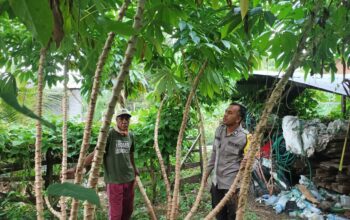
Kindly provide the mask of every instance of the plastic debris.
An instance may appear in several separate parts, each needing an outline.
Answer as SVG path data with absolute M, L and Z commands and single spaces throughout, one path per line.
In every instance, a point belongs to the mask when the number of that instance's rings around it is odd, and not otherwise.
M 335 194 L 331 193 L 324 189 L 317 190 L 314 184 L 306 176 L 301 176 L 299 180 L 300 185 L 293 187 L 288 191 L 283 191 L 277 195 L 264 195 L 258 199 L 260 202 L 264 202 L 266 205 L 273 206 L 277 214 L 278 214 L 284 211 L 288 213 L 292 217 L 298 217 L 311 220 L 321 220 L 325 219 L 336 220 L 344 220 L 348 219 L 337 215 L 331 214 L 326 215 L 320 210 L 327 211 L 331 211 L 335 209 L 340 209 L 344 212 L 350 203 L 350 196 Z M 305 195 L 305 191 L 306 189 L 309 193 L 313 192 L 314 198 L 311 200 L 320 204 L 316 206 L 305 199 L 310 199 L 311 195 Z M 302 189 L 299 187 L 302 186 Z M 317 198 L 321 198 L 320 200 Z
M 343 120 L 338 119 L 334 121 L 329 123 L 327 128 L 327 132 L 332 135 L 336 135 L 340 133 L 346 133 L 347 127 L 348 127 L 348 123 L 347 121 L 343 121 Z
M 289 189 L 288 188 L 285 182 L 284 182 L 279 178 L 277 173 L 275 172 L 271 172 L 272 177 L 276 180 L 276 183 L 277 181 L 279 185 L 285 190 Z
M 346 208 L 350 208 L 350 197 L 345 195 L 341 195 L 340 198 L 340 203 L 342 207 Z
M 334 121 L 329 123 L 328 127 L 324 124 L 318 119 L 308 121 L 304 121 L 300 120 L 295 116 L 285 116 L 282 121 L 283 134 L 286 144 L 286 149 L 294 154 L 301 155 L 309 157 L 313 155 L 315 152 L 319 152 L 325 149 L 329 141 L 335 136 L 339 135 L 339 133 L 345 132 L 347 127 L 346 122 L 339 120 Z
M 345 218 L 332 214 L 328 214 L 327 216 L 327 220 L 350 220 L 346 218 Z
M 271 160 L 270 159 L 262 158 L 261 163 L 262 165 L 268 168 L 271 168 Z
M 290 198 L 289 194 L 286 194 L 280 197 L 279 198 L 274 207 L 275 210 L 277 214 L 281 213 L 285 208 L 286 206 L 287 200 L 288 202 Z
M 301 155 L 302 153 L 302 144 L 300 136 L 300 128 L 299 130 L 300 124 L 297 116 L 285 116 L 282 121 L 282 125 L 284 140 L 285 138 L 286 148 L 287 150 L 295 154 Z
M 278 197 L 274 195 L 271 196 L 267 194 L 265 195 L 264 195 L 261 197 L 266 205 L 270 205 L 270 206 L 274 204 L 278 201 L 279 197 Z
M 298 184 L 297 186 L 299 190 L 300 190 L 307 200 L 313 203 L 319 203 L 319 202 L 304 185 L 300 185 Z

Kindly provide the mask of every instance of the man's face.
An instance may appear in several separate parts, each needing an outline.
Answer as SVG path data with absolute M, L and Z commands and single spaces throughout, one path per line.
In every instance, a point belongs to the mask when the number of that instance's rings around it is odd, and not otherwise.
M 127 131 L 129 126 L 130 118 L 130 116 L 126 115 L 122 115 L 118 117 L 117 116 L 116 122 L 117 120 L 117 126 L 119 129 L 119 130 L 123 131 Z
M 239 115 L 240 107 L 241 106 L 234 105 L 230 105 L 225 111 L 224 117 L 223 118 L 223 122 L 226 126 L 239 125 L 241 120 L 240 113 Z

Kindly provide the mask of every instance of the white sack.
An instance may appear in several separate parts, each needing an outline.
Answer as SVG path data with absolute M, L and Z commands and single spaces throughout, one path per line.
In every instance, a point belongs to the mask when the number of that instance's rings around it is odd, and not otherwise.
M 285 138 L 286 149 L 292 153 L 300 155 L 302 152 L 302 146 L 299 128 L 300 124 L 298 118 L 295 116 L 285 116 L 282 121 L 282 125 L 284 140 Z

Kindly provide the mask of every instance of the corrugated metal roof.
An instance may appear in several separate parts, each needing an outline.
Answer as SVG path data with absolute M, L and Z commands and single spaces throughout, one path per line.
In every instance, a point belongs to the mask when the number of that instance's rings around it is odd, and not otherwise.
M 333 83 L 331 80 L 331 74 L 323 74 L 322 78 L 320 74 L 314 74 L 312 77 L 309 73 L 306 78 L 307 79 L 304 78 L 305 74 L 303 72 L 299 72 L 295 71 L 293 75 L 294 76 L 289 79 L 289 81 L 298 86 L 312 88 L 329 92 L 341 95 L 347 95 L 342 85 L 343 80 L 343 76 L 340 74 L 335 74 L 334 78 L 335 76 Z M 273 72 L 275 71 L 258 70 L 260 71 L 254 71 L 253 75 L 258 76 L 263 76 L 277 78 L 281 78 L 283 75 L 283 73 Z

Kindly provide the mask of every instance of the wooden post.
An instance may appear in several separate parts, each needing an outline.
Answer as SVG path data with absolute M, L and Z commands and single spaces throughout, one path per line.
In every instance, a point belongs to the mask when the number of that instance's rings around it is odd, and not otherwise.
M 200 165 L 201 175 L 203 175 L 203 165 L 202 150 L 202 145 L 200 141 L 198 143 L 199 152 L 200 160 Z M 198 133 L 200 133 L 200 128 L 198 128 Z
M 346 117 L 346 96 L 343 95 L 341 99 L 341 107 L 342 113 L 344 120 Z M 346 69 L 346 63 L 344 57 L 345 56 L 342 56 L 342 60 L 343 74 L 343 80 L 345 79 Z

